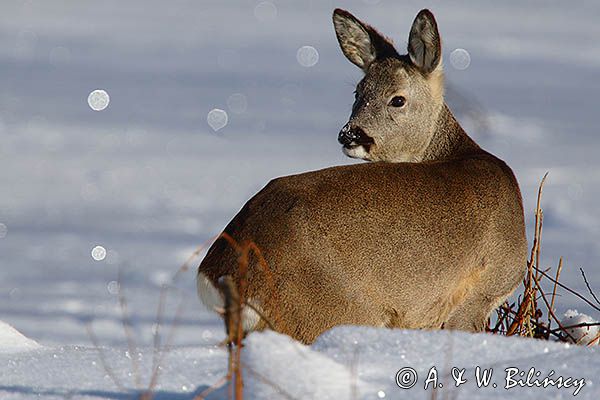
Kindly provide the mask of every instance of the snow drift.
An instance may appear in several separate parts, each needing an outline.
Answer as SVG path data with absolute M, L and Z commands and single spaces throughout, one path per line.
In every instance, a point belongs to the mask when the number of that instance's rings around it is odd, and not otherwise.
M 347 326 L 335 328 L 325 333 L 312 346 L 306 346 L 274 332 L 253 333 L 247 338 L 242 357 L 245 385 L 245 399 L 430 399 L 433 387 L 437 386 L 440 396 L 474 399 L 491 399 L 513 397 L 528 399 L 571 397 L 576 394 L 578 399 L 598 399 L 600 388 L 595 381 L 600 362 L 596 348 L 522 338 L 444 331 L 411 331 Z M 152 362 L 152 348 L 143 348 L 133 355 L 123 349 L 102 348 L 107 364 L 122 386 L 116 387 L 99 360 L 99 349 L 73 346 L 56 348 L 20 346 L 31 351 L 0 355 L 0 364 L 11 366 L 1 371 L 0 398 L 25 399 L 37 396 L 44 398 L 62 398 L 66 396 L 89 399 L 104 398 L 133 398 L 144 390 L 149 379 Z M 221 346 L 175 347 L 162 364 L 161 376 L 154 390 L 157 399 L 190 399 L 220 381 L 226 373 L 227 355 Z M 227 399 L 227 387 L 220 387 L 206 398 L 213 400 Z M 135 385 L 136 375 L 132 368 L 132 357 L 138 361 L 140 387 Z M 7 330 L 2 328 L 4 344 Z M 21 335 L 20 342 L 30 342 Z
M 8 324 L 0 320 L 0 353 L 9 353 L 25 351 L 40 348 L 40 345 L 33 340 L 26 337 Z

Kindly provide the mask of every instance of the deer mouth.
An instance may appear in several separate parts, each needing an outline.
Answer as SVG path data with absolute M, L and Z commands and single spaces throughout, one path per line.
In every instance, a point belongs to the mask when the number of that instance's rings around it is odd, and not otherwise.
M 342 151 L 347 157 L 358 159 L 369 160 L 370 158 L 369 152 L 370 152 L 370 144 L 365 144 L 363 145 L 345 145 L 342 147 Z
M 364 136 L 343 145 L 343 148 L 350 150 L 355 149 L 362 146 L 367 152 L 369 151 L 371 146 L 374 144 L 374 139 L 368 136 Z
M 375 144 L 374 139 L 366 135 L 362 135 L 358 137 L 351 141 L 343 144 L 342 148 L 342 152 L 348 157 L 357 159 L 370 160 L 370 153 L 371 147 Z

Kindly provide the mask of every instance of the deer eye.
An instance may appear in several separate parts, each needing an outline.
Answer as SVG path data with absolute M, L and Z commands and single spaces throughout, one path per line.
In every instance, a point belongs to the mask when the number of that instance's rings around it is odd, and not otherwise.
M 390 101 L 389 105 L 393 107 L 402 107 L 405 105 L 406 101 L 405 97 L 401 96 L 394 96 Z

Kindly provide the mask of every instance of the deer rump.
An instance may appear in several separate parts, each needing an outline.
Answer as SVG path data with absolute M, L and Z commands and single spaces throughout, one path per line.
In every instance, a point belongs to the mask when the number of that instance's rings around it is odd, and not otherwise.
M 253 242 L 259 248 L 268 268 L 261 267 L 259 257 L 251 253 L 246 276 L 247 288 L 242 295 L 253 308 L 244 310 L 244 331 L 260 330 L 268 326 L 308 344 L 320 334 L 333 326 L 346 324 L 418 329 L 448 328 L 481 331 L 492 310 L 512 292 L 522 278 L 524 270 L 525 238 L 521 198 L 517 182 L 508 166 L 490 154 L 483 154 L 442 162 L 408 163 L 372 163 L 337 167 L 274 179 L 249 201 L 223 231 L 239 243 Z M 218 238 L 198 268 L 198 288 L 201 299 L 209 308 L 222 307 L 224 295 L 216 288 L 221 277 L 230 275 L 235 283 L 240 281 L 239 254 L 226 239 Z

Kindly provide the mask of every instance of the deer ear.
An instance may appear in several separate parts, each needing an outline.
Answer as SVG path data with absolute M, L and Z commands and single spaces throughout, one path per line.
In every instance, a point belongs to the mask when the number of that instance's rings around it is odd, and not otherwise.
M 397 54 L 392 43 L 367 24 L 364 24 L 350 13 L 341 9 L 335 9 L 333 15 L 333 22 L 337 38 L 344 55 L 353 63 L 364 71 L 366 71 L 372 63 L 376 59 Z
M 441 45 L 441 39 L 438 31 L 437 24 L 433 15 L 429 10 L 423 9 L 417 14 L 410 31 L 408 46 L 408 53 L 411 60 L 414 65 L 425 74 L 429 74 L 441 65 L 442 52 Z

